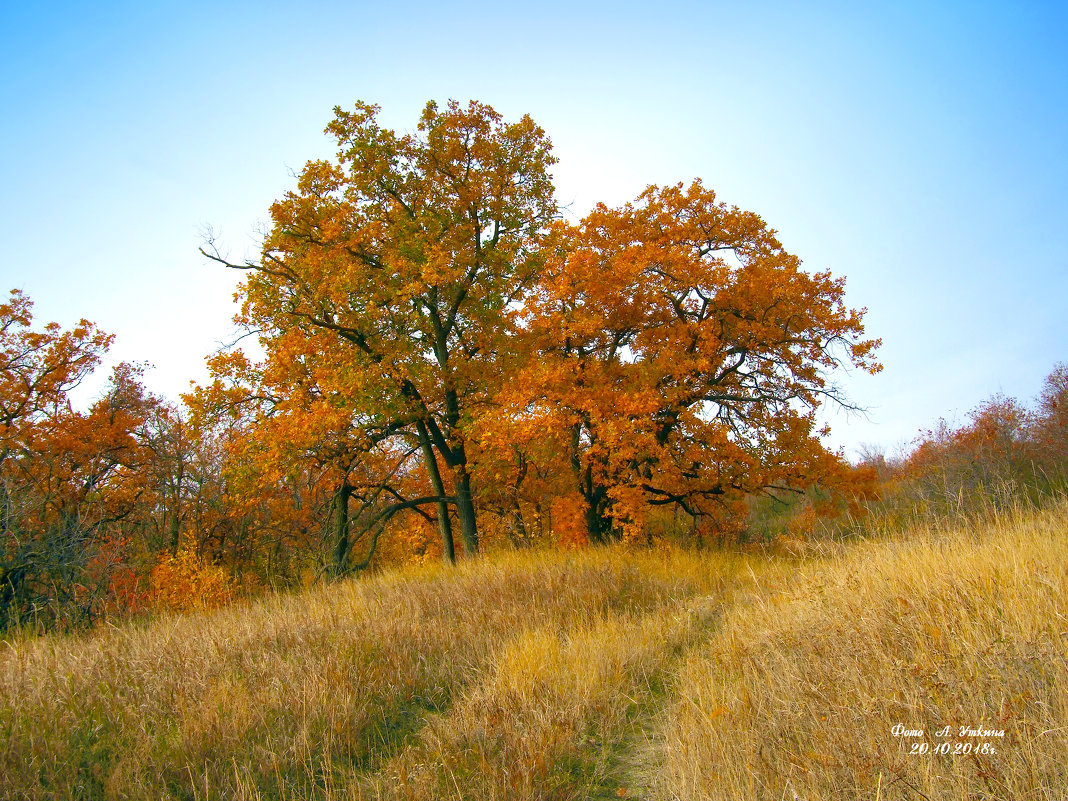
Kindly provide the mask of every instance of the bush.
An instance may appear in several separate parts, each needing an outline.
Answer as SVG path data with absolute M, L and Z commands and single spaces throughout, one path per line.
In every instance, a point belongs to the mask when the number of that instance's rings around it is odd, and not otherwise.
M 199 555 L 194 540 L 187 539 L 174 555 L 165 554 L 151 573 L 152 597 L 161 608 L 177 611 L 214 608 L 230 601 L 234 594 L 232 578 L 226 570 L 204 559 Z

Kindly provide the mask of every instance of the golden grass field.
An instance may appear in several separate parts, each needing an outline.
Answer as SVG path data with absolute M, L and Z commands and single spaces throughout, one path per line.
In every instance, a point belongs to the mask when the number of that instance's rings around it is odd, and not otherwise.
M 0 647 L 0 798 L 53 799 L 648 799 L 654 801 L 705 799 L 1067 799 L 1068 786 L 1068 503 L 1044 511 L 1006 514 L 988 524 L 912 531 L 773 553 L 637 551 L 618 548 L 489 555 L 454 569 L 436 566 L 390 572 L 217 610 L 65 636 L 9 637 Z M 924 736 L 894 736 L 895 724 Z M 961 727 L 1004 733 L 959 733 Z

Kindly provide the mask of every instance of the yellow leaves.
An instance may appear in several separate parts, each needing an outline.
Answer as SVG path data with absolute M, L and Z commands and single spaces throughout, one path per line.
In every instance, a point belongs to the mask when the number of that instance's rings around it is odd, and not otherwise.
M 389 542 L 383 545 L 380 558 L 389 564 L 425 564 L 438 562 L 443 558 L 442 546 L 434 526 L 422 518 L 414 516 L 393 527 L 392 535 Z
M 645 492 L 639 487 L 628 484 L 618 484 L 610 488 L 608 495 L 612 500 L 610 511 L 611 516 L 619 531 L 619 536 L 624 542 L 637 543 L 643 543 L 647 542 L 645 526 L 646 519 L 649 509 Z
M 226 570 L 205 560 L 198 555 L 195 542 L 191 537 L 187 537 L 174 555 L 166 554 L 162 556 L 151 574 L 152 595 L 155 601 L 165 608 L 177 611 L 187 611 L 213 608 L 229 602 L 234 593 L 233 581 Z

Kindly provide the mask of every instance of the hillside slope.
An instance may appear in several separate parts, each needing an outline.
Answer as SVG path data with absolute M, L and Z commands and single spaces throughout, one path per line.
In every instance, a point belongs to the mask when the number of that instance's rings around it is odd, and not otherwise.
M 853 543 L 817 557 L 637 552 L 616 549 L 490 556 L 452 570 L 432 566 L 341 583 L 206 614 L 162 619 L 141 627 L 104 628 L 86 636 L 11 640 L 0 651 L 0 798 L 442 799 L 731 798 L 1064 798 L 1068 788 L 1068 506 L 956 533 L 915 532 L 886 541 Z M 958 734 L 959 726 L 1004 731 L 1003 736 Z M 921 737 L 894 736 L 893 726 L 926 733 Z M 943 741 L 952 749 L 968 753 L 936 753 Z
M 991 525 L 944 532 L 917 532 L 889 541 L 858 544 L 826 563 L 809 565 L 779 588 L 767 587 L 753 602 L 732 608 L 709 646 L 689 660 L 677 679 L 678 696 L 665 725 L 665 746 L 654 798 L 677 801 L 754 798 L 851 799 L 1062 799 L 1068 797 L 1068 507 L 1063 503 L 1045 512 L 1005 517 Z

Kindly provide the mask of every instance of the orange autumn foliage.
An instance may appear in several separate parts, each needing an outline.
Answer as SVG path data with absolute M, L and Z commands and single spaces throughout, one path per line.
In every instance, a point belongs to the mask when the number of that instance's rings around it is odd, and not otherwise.
M 234 595 L 235 589 L 231 576 L 224 568 L 213 564 L 199 555 L 194 541 L 188 536 L 175 554 L 163 554 L 151 574 L 151 598 L 160 607 L 176 611 L 186 611 L 215 608 L 229 602 Z
M 34 330 L 28 300 L 16 292 L 0 309 L 0 451 L 11 521 L 0 554 L 0 607 L 6 623 L 38 615 L 44 603 L 81 610 L 132 608 L 145 586 L 165 605 L 181 608 L 225 572 L 261 586 L 292 584 L 309 575 L 336 578 L 379 564 L 476 554 L 480 548 L 625 541 L 645 546 L 669 534 L 701 540 L 735 538 L 749 497 L 764 492 L 850 491 L 841 456 L 827 452 L 814 419 L 822 403 L 846 403 L 829 378 L 841 364 L 876 372 L 875 340 L 864 337 L 863 311 L 845 306 L 843 279 L 803 268 L 758 215 L 725 205 L 701 182 L 649 188 L 618 209 L 600 205 L 576 223 L 562 221 L 550 173 L 555 160 L 548 135 L 526 115 L 509 122 L 485 103 L 430 103 L 407 133 L 382 126 L 378 107 L 359 101 L 351 111 L 337 109 L 326 130 L 338 143 L 334 157 L 307 162 L 292 189 L 273 204 L 258 261 L 232 265 L 206 242 L 205 256 L 245 272 L 235 321 L 257 339 L 258 357 L 234 349 L 210 357 L 211 381 L 172 406 L 142 391 L 136 369 L 123 365 L 106 394 L 86 410 L 73 410 L 66 394 L 93 369 L 112 339 L 84 320 L 68 332 L 53 324 Z M 49 596 L 51 586 L 69 588 L 61 602 Z
M 557 543 L 561 546 L 567 548 L 583 547 L 589 544 L 586 522 L 587 506 L 585 499 L 576 492 L 555 497 L 552 501 L 551 506 L 552 531 Z
M 635 202 L 613 210 L 600 205 L 577 225 L 556 223 L 545 246 L 545 266 L 520 315 L 525 358 L 517 359 L 517 376 L 499 396 L 506 420 L 495 427 L 516 432 L 521 443 L 558 436 L 558 465 L 571 474 L 570 486 L 586 500 L 588 537 L 593 541 L 642 538 L 649 510 L 659 506 L 681 506 L 689 516 L 716 518 L 745 496 L 774 486 L 797 489 L 830 477 L 842 458 L 825 450 L 814 422 L 816 410 L 825 402 L 845 402 L 825 376 L 843 360 L 872 373 L 881 368 L 872 356 L 879 342 L 863 338 L 862 313 L 843 305 L 844 282 L 825 273 L 805 273 L 757 215 L 720 204 L 712 191 L 695 181 L 691 186 L 649 187 Z
M 316 409 L 344 420 L 331 431 L 371 458 L 394 461 L 414 447 L 419 452 L 430 487 L 415 494 L 372 489 L 358 499 L 360 508 L 388 503 L 382 514 L 435 507 L 445 555 L 452 559 L 452 516 L 444 507 L 453 508 L 465 552 L 479 550 L 470 453 L 471 414 L 490 400 L 502 377 L 496 359 L 508 336 L 509 310 L 536 270 L 536 238 L 557 212 L 548 171 L 554 161 L 546 135 L 528 116 L 509 123 L 485 103 L 426 105 L 414 133 L 400 134 L 379 124 L 377 106 L 359 102 L 351 112 L 338 109 L 327 130 L 338 142 L 337 159 L 308 162 L 295 188 L 271 207 L 272 222 L 259 262 L 233 266 L 250 271 L 239 292 L 242 305 L 237 322 L 258 335 L 267 360 L 257 367 L 265 387 L 283 387 L 269 398 L 301 395 L 305 385 L 317 387 Z M 335 573 L 351 569 L 343 519 L 351 491 L 343 465 L 336 478 Z M 300 437 L 298 424 L 284 433 Z M 226 264 L 215 250 L 205 252 Z
M 459 527 L 466 552 L 477 552 L 479 537 L 522 547 L 547 534 L 543 521 L 574 492 L 583 498 L 586 539 L 646 541 L 652 512 L 665 507 L 730 527 L 740 499 L 768 488 L 802 489 L 832 473 L 814 416 L 824 402 L 846 403 L 827 376 L 842 363 L 874 372 L 876 340 L 864 338 L 863 312 L 844 305 L 844 281 L 825 272 L 806 272 L 756 214 L 725 205 L 700 183 L 649 188 L 633 202 L 613 210 L 600 205 L 575 225 L 559 220 L 548 169 L 554 161 L 547 136 L 527 117 L 509 124 L 484 103 L 427 105 L 414 132 L 402 134 L 378 124 L 378 107 L 359 102 L 352 112 L 338 110 L 327 129 L 338 141 L 337 157 L 307 163 L 295 188 L 271 207 L 272 223 L 258 261 L 231 265 L 209 243 L 208 258 L 247 271 L 238 323 L 257 335 L 267 357 L 258 365 L 236 352 L 215 359 L 216 391 L 224 395 L 240 387 L 259 408 L 250 427 L 259 450 L 328 469 L 323 449 L 349 448 L 356 460 L 330 461 L 335 574 L 352 569 L 350 524 L 382 526 L 387 515 L 435 514 L 445 556 L 453 558 L 452 525 Z
M 153 400 L 145 395 L 139 383 L 139 369 L 119 363 L 104 394 L 85 411 L 73 408 L 68 395 L 96 366 L 113 339 L 84 319 L 67 332 L 54 322 L 35 330 L 30 299 L 15 290 L 8 302 L 0 305 L 0 537 L 0 627 L 28 623 L 39 626 L 66 626 L 92 620 L 136 605 L 136 577 L 126 533 L 146 510 L 145 450 L 140 431 Z

